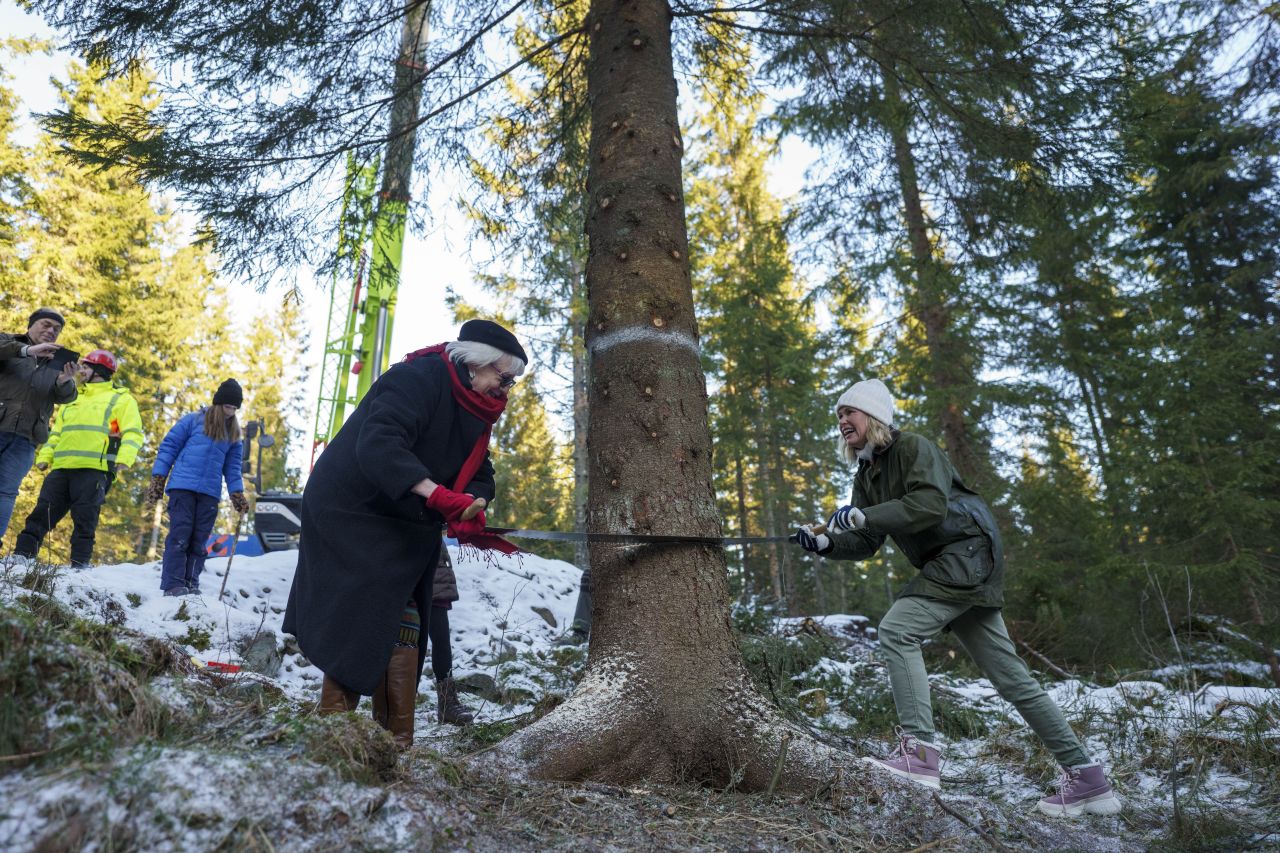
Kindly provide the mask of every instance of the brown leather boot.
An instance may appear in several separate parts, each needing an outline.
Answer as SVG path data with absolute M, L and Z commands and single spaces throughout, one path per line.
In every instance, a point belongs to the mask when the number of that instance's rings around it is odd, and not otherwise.
M 354 711 L 359 703 L 360 695 L 354 691 L 349 690 L 333 679 L 326 675 L 323 680 L 319 708 L 319 714 L 328 714 Z
M 397 746 L 403 749 L 409 748 L 413 743 L 418 671 L 418 648 L 406 646 L 395 646 L 387 669 L 373 696 L 373 719 L 390 732 Z

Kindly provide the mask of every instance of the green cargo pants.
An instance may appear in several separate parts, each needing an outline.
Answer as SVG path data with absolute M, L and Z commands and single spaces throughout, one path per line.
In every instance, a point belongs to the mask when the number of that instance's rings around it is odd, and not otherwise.
M 1017 655 L 999 609 L 913 596 L 897 599 L 879 625 L 880 650 L 888 669 L 897 713 L 904 732 L 926 742 L 934 741 L 934 727 L 928 680 L 920 645 L 949 625 L 960 643 L 1005 700 L 1011 702 L 1064 768 L 1089 763 L 1083 747 L 1060 710 L 1030 674 L 1025 662 Z

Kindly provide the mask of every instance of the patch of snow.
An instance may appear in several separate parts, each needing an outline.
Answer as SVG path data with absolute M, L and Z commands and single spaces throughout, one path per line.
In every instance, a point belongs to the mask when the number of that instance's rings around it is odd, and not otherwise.
M 300 655 L 287 652 L 281 625 L 296 565 L 297 551 L 282 551 L 253 557 L 237 556 L 232 559 L 224 596 L 217 597 L 229 564 L 227 558 L 210 558 L 205 565 L 200 596 L 166 597 L 160 590 L 161 563 L 99 565 L 84 569 L 63 569 L 56 579 L 53 595 L 84 618 L 101 621 L 104 609 L 110 609 L 114 621 L 142 634 L 178 641 L 196 661 L 243 665 L 238 649 L 261 632 L 273 636 L 285 659 L 275 682 L 295 701 L 314 701 L 323 675 Z M 546 652 L 572 619 L 581 573 L 574 565 L 529 554 L 504 555 L 449 545 L 461 597 L 449 611 L 455 677 L 480 672 L 499 678 L 499 657 L 513 651 Z M 29 591 L 5 584 L 5 596 L 28 595 Z M 534 608 L 548 612 L 557 624 L 554 628 Z M 423 685 L 429 692 L 432 679 L 424 676 Z M 527 689 L 527 678 L 517 685 Z
M 222 754 L 215 757 L 204 751 L 137 747 L 91 777 L 82 775 L 63 781 L 40 774 L 22 772 L 6 778 L 7 813 L 0 815 L 0 848 L 29 850 L 37 840 L 61 832 L 64 822 L 80 818 L 96 825 L 110 824 L 113 837 L 123 834 L 129 848 L 152 851 L 181 851 L 216 848 L 237 836 L 256 846 L 255 824 L 278 850 L 307 850 L 326 840 L 326 832 L 341 828 L 344 842 L 356 837 L 366 849 L 429 849 L 433 823 L 444 816 L 440 807 L 424 802 L 406 803 L 394 793 L 345 781 L 326 769 L 284 761 L 279 754 Z

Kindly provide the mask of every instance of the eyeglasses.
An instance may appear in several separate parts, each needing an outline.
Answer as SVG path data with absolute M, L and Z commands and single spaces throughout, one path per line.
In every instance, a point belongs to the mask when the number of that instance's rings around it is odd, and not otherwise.
M 498 376 L 498 388 L 511 388 L 516 382 L 516 374 L 510 373 L 503 373 L 503 371 L 498 369 L 498 365 L 493 364 L 489 365 Z

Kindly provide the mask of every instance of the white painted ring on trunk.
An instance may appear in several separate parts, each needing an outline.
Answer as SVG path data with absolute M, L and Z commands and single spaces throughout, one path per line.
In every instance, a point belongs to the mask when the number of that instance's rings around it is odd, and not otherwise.
M 654 343 L 679 346 L 690 350 L 697 356 L 701 356 L 700 346 L 695 338 L 687 333 L 671 330 L 660 330 L 646 326 L 632 326 L 607 333 L 596 338 L 589 343 L 589 349 L 592 354 L 601 353 L 619 344 Z

